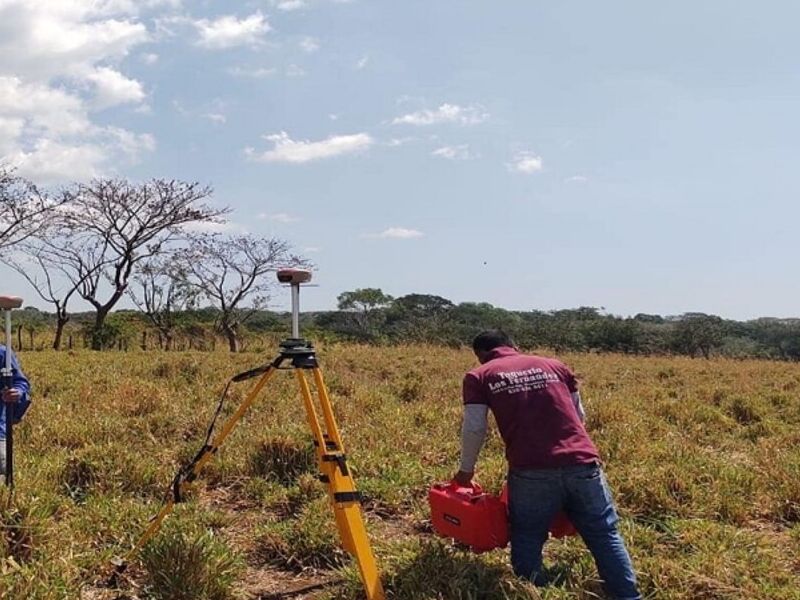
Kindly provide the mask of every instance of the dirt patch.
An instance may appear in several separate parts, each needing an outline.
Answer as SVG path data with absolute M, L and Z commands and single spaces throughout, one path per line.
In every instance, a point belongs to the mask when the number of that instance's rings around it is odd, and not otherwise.
M 291 598 L 295 600 L 311 600 L 319 595 L 321 591 L 339 582 L 338 578 L 321 573 L 305 573 L 297 575 L 276 569 L 248 567 L 240 587 L 240 591 L 244 592 L 248 598 L 255 600 L 277 600 L 285 598 Z

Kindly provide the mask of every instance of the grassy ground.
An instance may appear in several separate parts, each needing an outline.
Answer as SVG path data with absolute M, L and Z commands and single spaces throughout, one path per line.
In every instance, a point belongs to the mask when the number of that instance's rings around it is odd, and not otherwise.
M 178 464 L 195 454 L 225 378 L 269 358 L 255 354 L 139 353 L 24 353 L 21 360 L 35 387 L 35 404 L 17 433 L 17 490 L 14 498 L 0 497 L 0 597 L 10 600 L 144 598 L 180 599 L 269 598 L 275 593 L 328 582 L 320 591 L 292 596 L 347 600 L 361 597 L 355 570 L 338 548 L 330 512 L 314 473 L 301 402 L 292 375 L 280 373 L 206 473 L 189 502 L 181 505 L 160 534 L 112 590 L 105 583 L 108 561 L 130 546 L 154 513 Z M 589 429 L 602 452 L 623 520 L 622 524 L 646 597 L 663 599 L 800 599 L 800 365 L 765 362 L 569 355 L 563 357 L 582 376 Z M 557 585 L 540 592 L 513 580 L 503 550 L 475 557 L 431 536 L 425 495 L 431 482 L 448 479 L 457 464 L 461 374 L 474 364 L 470 352 L 419 347 L 376 349 L 353 346 L 323 348 L 321 359 L 359 487 L 368 497 L 368 523 L 390 597 L 402 600 L 449 599 L 597 598 L 598 588 L 592 560 L 578 539 L 549 542 L 546 553 L 557 577 Z M 483 452 L 478 478 L 487 487 L 498 490 L 504 474 L 502 449 L 496 434 Z M 231 409 L 248 389 L 244 383 L 234 388 Z

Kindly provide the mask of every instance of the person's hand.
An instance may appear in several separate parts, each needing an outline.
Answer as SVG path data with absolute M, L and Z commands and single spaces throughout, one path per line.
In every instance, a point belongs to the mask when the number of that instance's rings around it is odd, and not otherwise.
M 454 477 L 453 480 L 461 486 L 464 487 L 472 487 L 472 480 L 474 476 L 474 472 L 458 471 Z
M 22 397 L 22 393 L 19 389 L 15 388 L 8 388 L 3 390 L 2 395 L 3 401 L 10 404 L 18 402 Z

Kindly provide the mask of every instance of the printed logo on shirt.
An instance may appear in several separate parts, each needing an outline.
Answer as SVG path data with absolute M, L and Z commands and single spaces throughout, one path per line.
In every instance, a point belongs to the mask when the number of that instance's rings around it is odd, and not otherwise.
M 558 382 L 559 378 L 556 374 L 537 367 L 532 368 L 520 371 L 500 371 L 494 374 L 500 380 L 488 383 L 489 390 L 493 395 L 501 393 L 512 394 L 546 389 L 549 384 L 554 382 Z

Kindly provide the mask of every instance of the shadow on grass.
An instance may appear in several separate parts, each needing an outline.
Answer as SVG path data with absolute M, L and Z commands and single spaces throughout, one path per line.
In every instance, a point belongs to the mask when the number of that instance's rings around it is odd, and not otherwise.
M 434 598 L 444 600 L 475 600 L 493 598 L 501 600 L 533 600 L 541 597 L 533 586 L 515 578 L 507 566 L 491 563 L 478 556 L 459 550 L 455 550 L 438 541 L 425 542 L 418 552 L 396 566 L 386 578 L 386 582 L 390 597 L 396 600 L 419 600 L 425 598 Z

